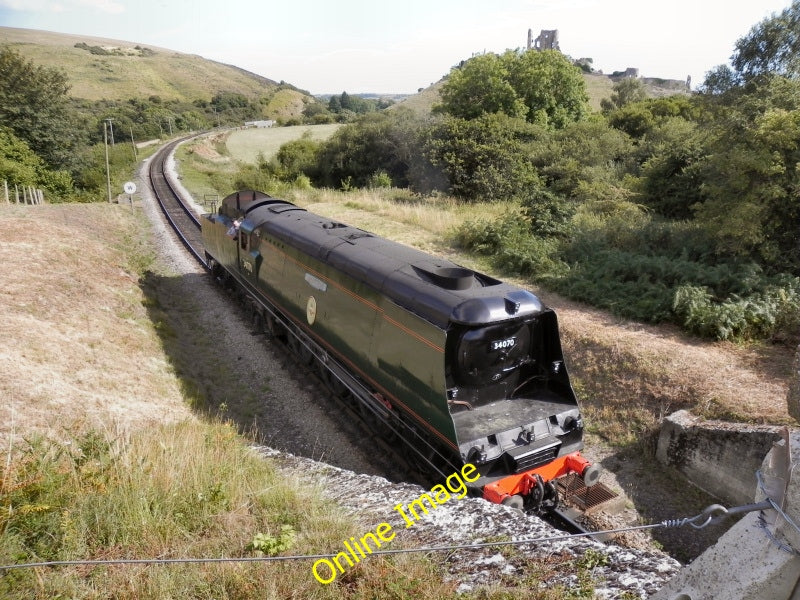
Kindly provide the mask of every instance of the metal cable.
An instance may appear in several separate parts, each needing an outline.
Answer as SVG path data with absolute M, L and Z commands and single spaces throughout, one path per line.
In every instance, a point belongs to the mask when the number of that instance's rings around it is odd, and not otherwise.
M 381 555 L 402 554 L 419 552 L 426 553 L 446 551 L 476 549 L 513 545 L 538 544 L 603 535 L 608 535 L 649 529 L 681 527 L 688 524 L 696 529 L 700 529 L 729 515 L 771 508 L 768 502 L 742 506 L 729 509 L 716 504 L 708 507 L 696 516 L 682 519 L 666 520 L 658 523 L 606 530 L 529 539 L 487 542 L 453 545 L 372 551 L 370 555 Z M 334 558 L 337 554 L 302 555 L 224 558 L 120 559 L 94 560 L 76 560 L 54 561 L 0 565 L 0 572 L 18 569 L 40 567 L 120 565 L 131 564 L 145 565 L 154 564 L 174 564 L 248 562 L 267 562 Z
M 772 543 L 779 549 L 790 554 L 800 555 L 800 550 L 795 549 L 787 542 L 781 540 L 771 531 L 762 511 L 758 519 L 758 526 Z M 756 475 L 759 490 L 767 496 L 765 502 L 769 504 L 769 508 L 775 510 L 784 520 L 788 524 L 800 534 L 800 526 L 791 519 L 773 499 L 769 497 L 762 476 L 761 470 L 757 470 Z

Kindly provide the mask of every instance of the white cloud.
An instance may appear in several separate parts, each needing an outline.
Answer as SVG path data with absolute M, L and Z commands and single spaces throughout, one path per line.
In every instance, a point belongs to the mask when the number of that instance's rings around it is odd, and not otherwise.
M 58 2 L 52 2 L 48 0 L 0 0 L 0 7 L 7 8 L 16 11 L 42 12 L 53 11 L 59 11 L 63 10 L 63 5 Z

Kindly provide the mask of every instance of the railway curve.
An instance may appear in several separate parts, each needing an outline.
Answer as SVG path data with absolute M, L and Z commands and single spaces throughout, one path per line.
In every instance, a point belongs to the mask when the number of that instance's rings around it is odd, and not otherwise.
M 148 169 L 148 176 L 150 188 L 168 222 L 185 247 L 199 262 L 205 266 L 205 252 L 200 232 L 200 221 L 189 201 L 182 196 L 169 179 L 168 174 L 168 164 L 177 146 L 188 138 L 182 138 L 165 144 L 151 159 Z
M 342 394 L 337 378 L 329 376 L 308 359 L 303 340 L 292 338 L 282 340 L 264 330 L 263 325 L 257 318 L 252 300 L 245 289 L 225 285 L 225 281 L 218 279 L 229 296 L 237 305 L 240 313 L 251 326 L 252 332 L 264 338 L 266 351 L 276 351 L 281 368 L 304 389 L 311 387 L 320 404 L 329 408 L 334 407 L 339 414 L 336 418 L 348 438 L 346 443 L 351 444 L 368 456 L 374 473 L 378 472 L 390 480 L 424 484 L 428 481 L 418 475 L 403 455 L 399 455 L 365 420 L 365 411 L 351 404 Z M 170 179 L 175 176 L 170 167 L 172 156 L 178 145 L 194 136 L 188 136 L 166 144 L 154 154 L 146 170 L 149 189 L 168 225 L 195 261 L 210 273 L 212 265 L 207 262 L 201 235 L 200 216 L 192 199 L 185 197 L 179 186 Z

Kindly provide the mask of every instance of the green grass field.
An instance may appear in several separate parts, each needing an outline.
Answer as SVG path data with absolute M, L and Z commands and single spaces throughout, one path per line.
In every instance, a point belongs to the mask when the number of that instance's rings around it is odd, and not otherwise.
M 284 143 L 307 136 L 314 140 L 320 141 L 328 139 L 340 125 L 336 124 L 327 124 L 323 125 L 303 125 L 297 126 L 236 130 L 227 137 L 226 146 L 233 160 L 249 163 L 256 163 L 260 153 L 267 160 L 273 157 Z

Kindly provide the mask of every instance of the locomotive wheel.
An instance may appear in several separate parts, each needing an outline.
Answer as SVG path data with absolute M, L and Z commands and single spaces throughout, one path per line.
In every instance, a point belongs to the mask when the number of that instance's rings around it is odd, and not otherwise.
M 290 334 L 288 342 L 291 352 L 297 357 L 301 364 L 306 365 L 310 365 L 314 359 L 314 355 L 299 339 Z
M 523 510 L 524 506 L 524 500 L 522 496 L 518 495 L 515 495 L 504 498 L 501 502 L 501 504 L 515 508 L 519 510 Z
M 336 397 L 343 398 L 347 396 L 350 392 L 348 388 L 342 383 L 338 377 L 337 377 L 326 368 L 324 364 L 320 363 L 321 376 L 327 386 Z

